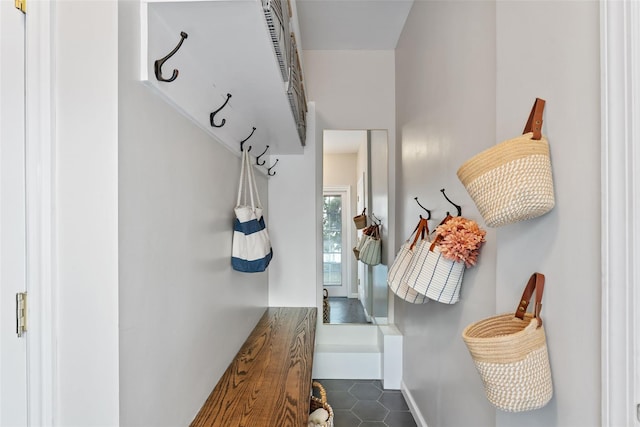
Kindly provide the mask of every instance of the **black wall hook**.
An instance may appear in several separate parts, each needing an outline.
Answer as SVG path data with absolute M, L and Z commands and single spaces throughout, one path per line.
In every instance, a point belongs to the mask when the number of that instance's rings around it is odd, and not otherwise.
M 269 176 L 273 176 L 276 175 L 276 172 L 271 173 L 271 169 L 273 169 L 277 163 L 278 163 L 279 159 L 276 159 L 276 160 L 272 166 L 268 168 L 267 173 Z
M 371 212 L 370 217 L 375 225 L 382 225 L 382 221 L 378 218 L 372 213 Z
M 256 129 L 256 127 L 253 127 L 251 132 L 249 136 L 240 142 L 240 151 L 243 151 L 244 147 L 244 143 L 249 139 L 251 138 L 251 137 L 254 133 Z M 221 127 L 224 124 L 225 120 L 223 119 Z M 252 147 L 251 145 L 247 151 L 250 151 Z
M 425 219 L 430 220 L 431 218 L 431 210 L 428 209 L 422 205 L 421 204 L 418 200 L 418 197 L 414 197 L 414 199 L 418 205 L 428 213 L 428 217 Z
M 448 198 L 445 192 L 445 189 L 441 189 L 440 191 L 441 191 L 446 200 L 454 206 L 457 210 L 457 216 L 461 216 L 461 206 L 456 204 Z M 447 212 L 447 215 L 449 215 L 449 212 Z
M 157 80 L 165 82 L 172 82 L 177 78 L 179 74 L 179 70 L 175 69 L 173 70 L 172 75 L 168 80 L 162 76 L 162 68 L 163 64 L 177 52 L 180 48 L 183 42 L 188 36 L 188 34 L 184 32 L 180 32 L 181 39 L 177 46 L 168 54 L 164 57 L 155 61 L 154 64 L 154 69 L 155 75 Z
M 264 152 L 257 156 L 256 160 L 256 164 L 260 166 L 261 166 L 265 165 L 266 161 L 264 159 L 261 163 L 260 160 L 260 158 L 264 155 L 265 155 L 269 148 L 269 145 L 266 145 Z
M 216 127 L 218 128 L 222 127 L 226 123 L 226 119 L 223 118 L 220 124 L 218 125 L 214 124 L 214 119 L 215 115 L 223 109 L 227 104 L 232 95 L 228 93 L 227 94 L 227 98 L 222 106 L 210 114 L 210 123 L 212 127 Z

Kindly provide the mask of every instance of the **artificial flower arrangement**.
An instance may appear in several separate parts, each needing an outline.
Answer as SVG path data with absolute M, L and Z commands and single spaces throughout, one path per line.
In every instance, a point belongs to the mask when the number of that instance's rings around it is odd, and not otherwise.
M 455 217 L 451 217 L 438 226 L 435 230 L 436 235 L 440 237 L 438 240 L 438 247 L 443 257 L 456 262 L 464 262 L 466 267 L 468 268 L 476 264 L 480 248 L 485 241 L 486 231 L 481 229 L 475 221 L 459 216 Z

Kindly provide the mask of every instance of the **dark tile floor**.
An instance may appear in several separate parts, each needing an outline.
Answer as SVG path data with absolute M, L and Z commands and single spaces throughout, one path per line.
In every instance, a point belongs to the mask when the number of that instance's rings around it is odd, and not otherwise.
M 367 322 L 361 302 L 357 298 L 335 297 L 329 297 L 329 304 L 330 310 L 329 323 L 333 324 L 354 323 L 367 323 Z
M 381 380 L 369 380 L 325 379 L 316 381 L 321 382 L 327 393 L 327 401 L 332 406 L 334 413 L 334 427 L 417 427 L 403 396 L 399 390 L 383 390 Z

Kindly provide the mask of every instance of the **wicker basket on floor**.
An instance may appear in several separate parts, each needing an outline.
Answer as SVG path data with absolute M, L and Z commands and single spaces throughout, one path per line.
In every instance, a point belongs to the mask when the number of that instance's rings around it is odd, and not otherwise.
M 323 323 L 330 323 L 330 312 L 329 295 L 327 289 L 323 289 Z
M 329 417 L 327 421 L 327 427 L 334 427 L 334 414 L 332 408 L 327 401 L 327 395 L 325 390 L 321 383 L 313 380 L 312 387 L 318 390 L 320 395 L 320 398 L 312 395 L 310 398 L 310 413 L 311 413 L 320 408 L 324 408 L 329 414 Z

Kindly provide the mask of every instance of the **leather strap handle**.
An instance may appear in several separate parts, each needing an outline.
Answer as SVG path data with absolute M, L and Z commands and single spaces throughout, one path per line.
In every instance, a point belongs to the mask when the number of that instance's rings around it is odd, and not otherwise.
M 435 247 L 443 238 L 441 235 L 437 235 L 433 241 L 431 245 L 429 250 L 432 252 L 433 252 Z M 451 219 L 452 217 L 451 215 L 447 215 L 440 223 L 439 225 L 441 225 L 445 223 Z
M 542 128 L 543 118 L 543 113 L 546 101 L 540 98 L 536 98 L 529 117 L 523 132 L 524 135 L 529 132 L 533 132 L 533 140 L 540 140 L 542 135 Z
M 429 232 L 428 227 L 428 222 L 425 218 L 421 218 L 415 230 L 414 229 L 415 237 L 410 247 L 411 251 L 414 248 L 420 236 L 423 241 L 426 233 L 428 235 Z
M 544 289 L 545 277 L 543 274 L 535 272 L 530 278 L 525 288 L 514 316 L 523 320 L 534 291 L 535 291 L 535 295 L 534 318 L 538 318 L 538 327 L 542 326 L 542 320 L 540 316 L 542 305 L 542 298 Z

